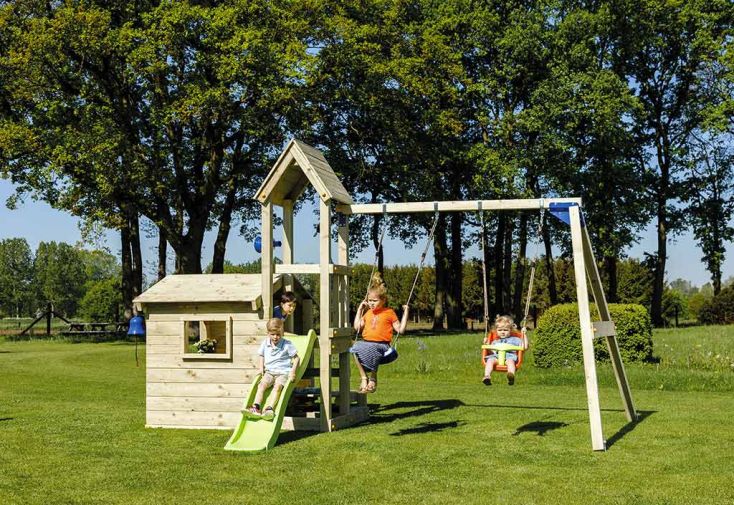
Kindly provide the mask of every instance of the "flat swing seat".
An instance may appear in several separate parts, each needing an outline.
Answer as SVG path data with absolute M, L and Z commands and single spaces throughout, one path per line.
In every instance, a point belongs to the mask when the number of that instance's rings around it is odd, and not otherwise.
M 499 336 L 493 330 L 488 337 L 490 344 L 482 344 L 482 367 L 484 367 L 486 363 L 486 359 L 492 350 L 496 351 L 498 355 L 498 362 L 494 369 L 496 371 L 507 373 L 507 367 L 505 358 L 507 351 L 516 351 L 518 358 L 516 364 L 516 370 L 519 370 L 522 364 L 524 356 L 525 347 L 502 343 L 493 343 L 494 341 L 499 339 Z M 514 337 L 523 338 L 522 332 L 513 329 L 510 336 Z

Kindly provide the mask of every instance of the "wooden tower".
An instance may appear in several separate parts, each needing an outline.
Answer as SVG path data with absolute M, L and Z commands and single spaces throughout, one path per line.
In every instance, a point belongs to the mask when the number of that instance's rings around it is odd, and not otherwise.
M 338 229 L 337 261 L 332 258 L 332 242 L 331 237 L 333 205 L 353 205 L 352 199 L 320 151 L 294 139 L 286 146 L 254 197 L 262 204 L 262 296 L 265 319 L 272 317 L 273 301 L 273 275 L 284 274 L 286 286 L 290 285 L 289 276 L 296 274 L 318 274 L 320 278 L 318 375 L 321 400 L 320 431 L 330 431 L 350 425 L 368 418 L 365 396 L 350 391 L 350 355 L 348 350 L 351 345 L 353 330 L 349 316 L 349 282 L 351 271 L 348 262 L 348 228 L 346 220 Z M 295 264 L 293 233 L 294 205 L 309 183 L 319 196 L 319 264 Z M 274 206 L 282 207 L 283 213 L 282 264 L 274 264 L 273 241 L 273 216 Z M 332 377 L 338 377 L 338 390 L 332 391 Z M 358 406 L 351 405 L 353 399 L 357 400 Z

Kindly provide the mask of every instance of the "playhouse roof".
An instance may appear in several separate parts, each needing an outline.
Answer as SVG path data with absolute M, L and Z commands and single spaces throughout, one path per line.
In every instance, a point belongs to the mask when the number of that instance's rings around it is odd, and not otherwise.
M 134 302 L 141 303 L 178 302 L 182 303 L 217 302 L 256 302 L 261 294 L 262 288 L 261 284 L 262 276 L 258 274 L 178 274 L 167 276 L 137 297 Z
M 352 204 L 353 200 L 320 151 L 296 139 L 292 139 L 281 154 L 255 195 L 256 199 L 262 203 L 271 202 L 281 206 L 285 200 L 296 200 L 309 183 L 313 186 L 323 201 L 334 200 L 339 203 L 346 204 Z

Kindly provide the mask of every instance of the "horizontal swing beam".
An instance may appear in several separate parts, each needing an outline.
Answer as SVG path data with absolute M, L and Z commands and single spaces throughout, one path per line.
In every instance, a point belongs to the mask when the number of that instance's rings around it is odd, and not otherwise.
M 336 206 L 336 210 L 344 215 L 357 214 L 407 213 L 432 212 L 448 212 L 522 210 L 549 209 L 551 204 L 561 203 L 581 205 L 581 198 L 545 198 L 541 199 L 519 199 L 497 200 L 451 201 L 419 202 L 356 204 L 340 204 Z

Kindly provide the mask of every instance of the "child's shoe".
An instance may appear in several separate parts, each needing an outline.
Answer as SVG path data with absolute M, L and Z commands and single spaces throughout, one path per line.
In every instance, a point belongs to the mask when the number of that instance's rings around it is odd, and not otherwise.
M 255 405 L 254 405 L 244 410 L 244 412 L 248 417 L 255 418 L 260 417 L 262 414 L 259 407 Z
M 266 420 L 270 420 L 274 419 L 274 410 L 273 408 L 269 406 L 270 407 L 266 407 L 262 413 L 262 418 Z
M 515 377 L 513 373 L 507 373 L 507 375 L 508 385 L 510 386 L 514 385 Z
M 491 386 L 491 379 L 489 376 L 485 376 L 482 381 L 484 385 L 489 386 Z

